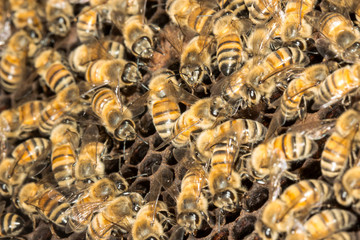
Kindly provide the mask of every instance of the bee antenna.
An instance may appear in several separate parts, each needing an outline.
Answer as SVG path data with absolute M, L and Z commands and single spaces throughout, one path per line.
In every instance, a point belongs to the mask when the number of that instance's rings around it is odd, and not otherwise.
M 141 138 L 139 134 L 136 133 L 136 135 L 139 139 L 140 140 L 147 145 L 149 145 L 148 142 L 147 142 L 142 138 Z

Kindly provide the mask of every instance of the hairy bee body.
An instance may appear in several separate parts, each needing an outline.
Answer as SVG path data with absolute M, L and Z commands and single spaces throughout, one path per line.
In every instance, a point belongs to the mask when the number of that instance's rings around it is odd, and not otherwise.
M 48 22 L 48 27 L 49 31 L 53 33 L 62 37 L 65 37 L 68 33 L 70 31 L 72 18 L 73 18 L 73 8 L 71 4 L 68 0 L 60 0 L 62 1 L 54 0 L 50 0 L 46 2 L 45 10 L 46 18 Z
M 134 240 L 151 239 L 156 240 L 167 239 L 165 232 L 164 234 L 164 229 L 163 225 L 166 225 L 166 221 L 168 221 L 166 214 L 169 214 L 167 205 L 163 202 L 160 201 L 156 202 L 153 201 L 146 204 L 142 207 L 138 213 L 135 221 L 131 231 Z
M 318 148 L 316 142 L 305 136 L 299 133 L 291 133 L 291 132 L 279 136 L 272 139 L 265 143 L 259 145 L 253 150 L 252 154 L 247 163 L 247 167 L 250 175 L 254 176 L 256 178 L 263 178 L 269 176 L 272 170 L 276 169 L 277 165 L 281 165 L 282 161 L 289 162 L 295 161 L 302 160 L 312 155 L 316 152 Z
M 60 143 L 52 147 L 51 164 L 52 170 L 54 174 L 54 177 L 58 183 L 60 187 L 64 186 L 69 187 L 74 183 L 75 179 L 73 176 L 73 165 L 75 164 L 76 160 L 76 155 L 75 150 L 71 143 L 70 142 L 66 142 L 64 143 Z
M 201 228 L 201 225 L 204 219 L 204 218 L 208 218 L 208 202 L 203 193 L 202 192 L 203 188 L 206 183 L 206 174 L 203 168 L 199 166 L 194 166 L 190 169 L 189 169 L 182 180 L 181 187 L 181 191 L 177 199 L 177 220 L 178 224 L 184 228 L 187 233 L 194 233 Z M 205 219 L 206 221 L 209 219 Z
M 336 179 L 334 183 L 334 192 L 338 203 L 346 207 L 351 206 L 353 210 L 357 213 L 359 213 L 360 211 L 360 201 L 359 188 L 360 180 L 359 176 L 360 171 L 360 167 L 356 166 L 353 167 L 348 169 L 341 177 Z
M 108 59 L 111 55 L 115 59 L 120 59 L 124 57 L 124 46 L 119 42 L 111 40 L 104 40 L 99 42 L 95 41 L 89 43 L 85 43 L 79 46 L 70 53 L 68 60 L 72 70 L 77 71 L 75 72 L 85 73 L 88 65 L 92 62 L 101 59 Z
M 266 22 L 267 21 L 279 10 L 280 6 L 280 1 L 278 0 L 244 0 L 247 8 L 249 12 L 249 17 L 251 21 L 255 24 L 261 24 Z
M 221 9 L 225 9 L 233 11 L 235 17 L 236 16 L 238 18 L 246 16 L 248 13 L 244 0 L 217 0 L 218 4 Z
M 224 108 L 222 99 L 219 97 L 212 97 L 210 98 L 206 98 L 199 100 L 191 106 L 189 110 L 185 111 L 177 120 L 175 123 L 172 134 L 173 138 L 172 143 L 175 147 L 179 147 L 186 146 L 189 142 L 191 133 L 197 133 L 201 131 L 209 128 L 213 126 L 216 121 L 221 121 L 225 117 L 224 113 L 225 109 Z
M 349 229 L 350 228 L 355 225 L 357 221 L 357 217 L 349 211 L 338 209 L 332 209 L 328 210 L 324 210 L 314 215 L 306 221 L 302 227 L 294 230 L 291 234 L 287 235 L 287 240 L 295 239 L 299 239 L 310 240 L 308 239 L 317 240 L 324 239 L 328 237 L 337 232 Z
M 93 217 L 89 226 L 87 229 L 86 237 L 90 240 L 105 239 L 111 236 L 113 230 L 117 230 L 123 233 L 130 232 L 133 225 L 135 221 L 137 213 L 140 209 L 143 204 L 143 199 L 140 194 L 136 193 L 131 193 L 128 195 L 123 195 L 118 197 L 107 203 L 107 205 L 105 209 L 97 214 Z
M 348 94 L 354 91 L 359 87 L 360 79 L 360 64 L 355 64 L 353 65 L 349 65 L 344 67 L 337 70 L 331 74 L 318 86 L 318 90 L 315 95 L 314 103 L 311 109 L 318 109 L 322 107 L 326 107 L 331 105 L 337 102 L 343 98 Z
M 24 228 L 25 222 L 22 218 L 22 217 L 17 214 L 13 213 L 6 213 L 0 215 L 0 224 L 1 222 L 0 229 L 0 237 L 3 238 L 10 237 L 14 237 L 18 235 L 22 232 Z
M 40 43 L 44 36 L 44 31 L 45 29 L 42 23 L 41 17 L 40 14 L 42 15 L 41 10 L 37 9 L 38 8 L 30 9 L 22 8 L 18 10 L 13 14 L 13 19 L 12 19 L 14 24 L 17 29 L 24 29 L 27 33 L 28 35 L 31 39 L 33 43 L 38 44 Z
M 126 20 L 122 29 L 123 33 L 125 46 L 137 57 L 148 59 L 152 58 L 154 47 L 153 38 L 154 34 L 150 27 L 146 24 L 144 16 L 140 15 L 136 15 L 131 17 Z
M 21 186 L 24 182 L 28 174 L 24 171 L 15 173 L 17 174 L 11 174 L 11 172 L 16 162 L 14 158 L 4 158 L 0 163 L 0 180 L 1 184 L 0 187 L 0 195 L 4 197 L 9 197 L 13 195 L 16 192 L 17 188 Z
M 72 74 L 67 68 L 66 66 L 61 63 L 54 63 L 48 68 L 45 76 L 45 80 L 46 84 L 50 87 L 50 89 L 57 93 L 63 90 L 69 86 L 71 85 L 75 85 L 75 80 Z
M 84 7 L 80 13 L 78 18 L 77 19 L 76 27 L 77 33 L 79 39 L 82 43 L 87 42 L 93 41 L 94 39 L 98 39 L 102 37 L 103 33 L 102 32 L 102 20 L 99 11 L 100 10 L 96 7 Z
M 332 195 L 332 190 L 328 184 L 320 180 L 303 180 L 292 185 L 285 189 L 278 199 L 269 203 L 265 208 L 260 219 L 259 219 L 255 225 L 256 232 L 264 239 L 276 239 L 280 233 L 289 232 L 296 222 L 304 220 L 313 209 L 321 206 L 323 202 L 328 200 Z
M 130 140 L 134 140 L 136 136 L 135 127 L 135 123 L 131 120 L 132 114 L 129 110 L 128 112 L 126 107 L 121 105 L 117 98 L 115 94 L 112 90 L 106 88 L 102 88 L 97 91 L 93 96 L 91 105 L 94 112 L 102 121 L 107 131 L 113 135 L 118 141 Z
M 89 63 L 85 73 L 85 78 L 91 85 L 96 86 L 107 84 L 111 86 L 116 87 L 132 86 L 141 80 L 141 75 L 135 63 L 131 62 L 121 59 L 107 60 L 101 59 Z

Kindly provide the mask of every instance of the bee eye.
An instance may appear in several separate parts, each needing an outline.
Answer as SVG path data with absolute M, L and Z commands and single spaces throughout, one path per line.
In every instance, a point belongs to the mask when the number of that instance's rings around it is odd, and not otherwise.
M 8 193 L 9 192 L 6 184 L 4 182 L 2 185 L 1 183 L 1 188 L 3 192 Z
M 305 45 L 302 41 L 298 40 L 296 40 L 293 42 L 294 46 L 298 47 L 299 49 L 303 51 L 306 50 L 306 46 Z
M 152 236 L 145 239 L 146 240 L 156 240 L 158 239 Z
M 137 212 L 141 209 L 140 208 L 139 204 L 134 203 L 133 205 L 133 209 L 136 213 Z
M 267 238 L 271 238 L 272 236 L 271 229 L 269 228 L 265 228 L 264 231 L 264 233 Z
M 342 190 L 341 195 L 340 195 L 342 200 L 345 201 L 346 201 L 347 197 L 348 197 L 348 193 L 344 190 Z
M 256 98 L 256 93 L 254 89 L 252 88 L 248 88 L 248 94 L 252 100 L 255 100 Z

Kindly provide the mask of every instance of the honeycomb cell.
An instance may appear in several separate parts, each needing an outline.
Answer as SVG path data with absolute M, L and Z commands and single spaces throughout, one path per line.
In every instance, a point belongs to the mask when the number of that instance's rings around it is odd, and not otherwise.
M 130 160 L 130 164 L 135 165 L 139 164 L 143 159 L 146 155 L 149 149 L 149 145 L 145 143 L 141 143 L 134 149 L 132 154 L 131 155 Z
M 152 175 L 157 171 L 161 164 L 162 160 L 162 156 L 159 154 L 151 154 L 151 155 L 146 158 L 145 158 L 140 167 L 140 173 L 143 174 L 147 174 L 145 175 L 150 176 Z

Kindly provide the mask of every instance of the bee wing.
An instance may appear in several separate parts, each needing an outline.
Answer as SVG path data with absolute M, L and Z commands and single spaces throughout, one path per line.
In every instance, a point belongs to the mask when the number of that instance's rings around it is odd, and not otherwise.
M 183 240 L 185 235 L 185 229 L 182 227 L 178 227 L 178 228 L 173 230 L 170 236 L 169 240 Z
M 91 217 L 94 213 L 101 206 L 105 203 L 101 202 L 87 202 L 89 203 L 76 204 L 69 209 L 68 212 L 68 217 L 72 219 L 72 223 L 74 224 L 73 228 L 77 229 L 81 228 L 81 225 L 88 223 L 91 221 Z M 73 232 L 73 230 L 70 224 L 69 225 L 70 221 L 69 220 L 65 228 L 65 232 L 68 233 Z M 75 207 L 77 211 L 72 211 Z
M 324 119 L 326 120 L 311 121 L 311 122 L 296 124 L 291 127 L 286 131 L 289 132 L 297 132 L 302 134 L 313 140 L 319 140 L 330 134 L 334 131 L 334 127 L 336 123 L 336 119 Z
M 187 105 L 191 105 L 197 101 L 199 100 L 199 98 L 180 87 L 175 85 L 170 82 L 168 82 L 168 86 L 170 90 L 178 100 L 178 101 L 183 103 Z
M 97 126 L 93 124 L 91 125 L 89 125 L 84 132 L 82 137 L 81 140 L 81 145 L 80 152 L 84 151 L 85 146 L 90 143 L 98 140 L 100 135 L 99 136 L 99 131 Z M 94 157 L 95 160 L 96 158 L 96 156 L 92 156 L 90 157 Z

